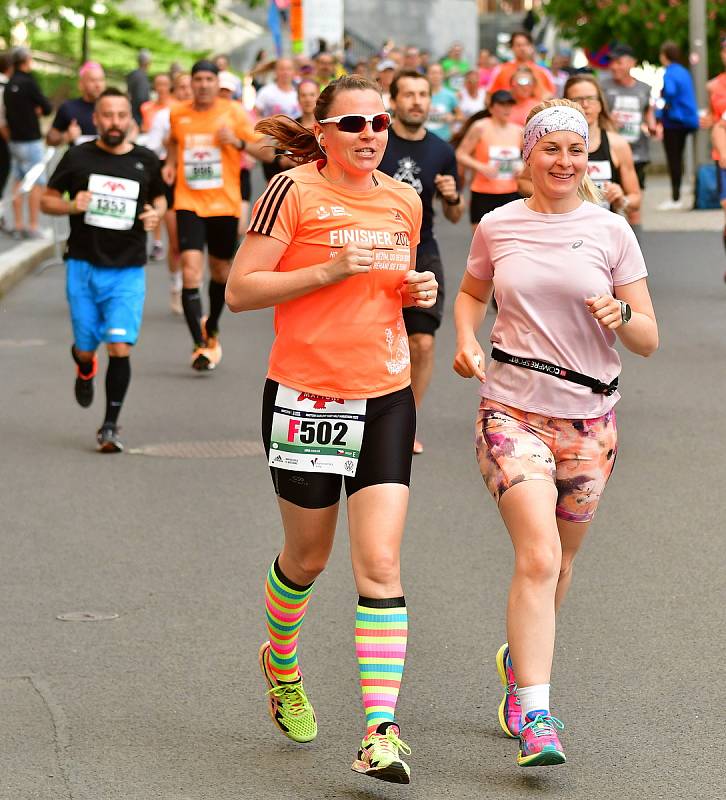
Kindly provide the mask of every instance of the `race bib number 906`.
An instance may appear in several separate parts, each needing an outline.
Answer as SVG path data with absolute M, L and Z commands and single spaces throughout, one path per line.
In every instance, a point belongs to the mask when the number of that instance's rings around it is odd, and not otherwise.
M 366 400 L 347 400 L 318 396 L 280 385 L 277 392 L 274 410 L 268 462 L 270 466 L 288 470 L 337 474 L 351 477 L 355 476 L 365 426 Z

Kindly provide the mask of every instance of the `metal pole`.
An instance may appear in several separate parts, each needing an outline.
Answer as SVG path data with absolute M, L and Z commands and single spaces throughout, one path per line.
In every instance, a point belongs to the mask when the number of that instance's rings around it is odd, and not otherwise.
M 707 111 L 709 106 L 706 85 L 708 78 L 708 59 L 706 9 L 706 0 L 689 0 L 689 61 L 694 82 L 699 110 L 703 115 Z M 709 136 L 707 131 L 701 130 L 694 137 L 694 153 L 696 165 L 709 162 Z

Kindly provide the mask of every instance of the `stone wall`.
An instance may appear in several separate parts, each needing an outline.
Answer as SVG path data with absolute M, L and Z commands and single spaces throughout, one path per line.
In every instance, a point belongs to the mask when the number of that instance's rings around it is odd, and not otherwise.
M 399 45 L 411 44 L 431 51 L 435 58 L 440 58 L 454 41 L 460 41 L 464 46 L 466 57 L 471 63 L 475 62 L 478 51 L 479 24 L 476 0 L 348 0 L 345 4 L 345 27 L 379 48 L 385 39 L 392 38 Z

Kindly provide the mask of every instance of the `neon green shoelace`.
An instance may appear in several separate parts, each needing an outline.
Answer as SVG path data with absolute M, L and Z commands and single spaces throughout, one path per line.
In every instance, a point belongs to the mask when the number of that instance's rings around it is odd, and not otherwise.
M 293 716 L 299 716 L 306 712 L 309 702 L 301 683 L 289 685 L 281 685 L 275 686 L 268 690 L 267 694 L 271 695 L 280 701 L 283 707 L 283 711 Z
M 374 734 L 377 739 L 376 744 L 385 751 L 396 756 L 398 749 L 406 755 L 411 755 L 411 748 L 402 740 L 397 735 L 393 727 L 389 726 L 384 735 L 378 734 Z

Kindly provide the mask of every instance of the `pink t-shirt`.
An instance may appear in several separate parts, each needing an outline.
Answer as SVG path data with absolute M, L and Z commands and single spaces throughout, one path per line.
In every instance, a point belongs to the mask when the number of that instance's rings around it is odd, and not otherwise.
M 545 360 L 610 383 L 620 372 L 621 362 L 615 347 L 616 334 L 600 326 L 585 305 L 585 297 L 614 293 L 614 287 L 631 283 L 647 276 L 646 266 L 634 233 L 623 217 L 585 201 L 576 210 L 563 214 L 544 214 L 530 210 L 522 199 L 505 205 L 484 216 L 474 234 L 466 270 L 477 279 L 492 280 L 499 313 L 491 333 L 491 342 L 508 354 Z M 489 359 L 486 370 L 487 379 L 481 388 L 482 396 L 523 410 L 560 418 L 586 419 L 601 416 L 611 409 L 621 396 L 616 392 L 608 397 L 568 381 Z

